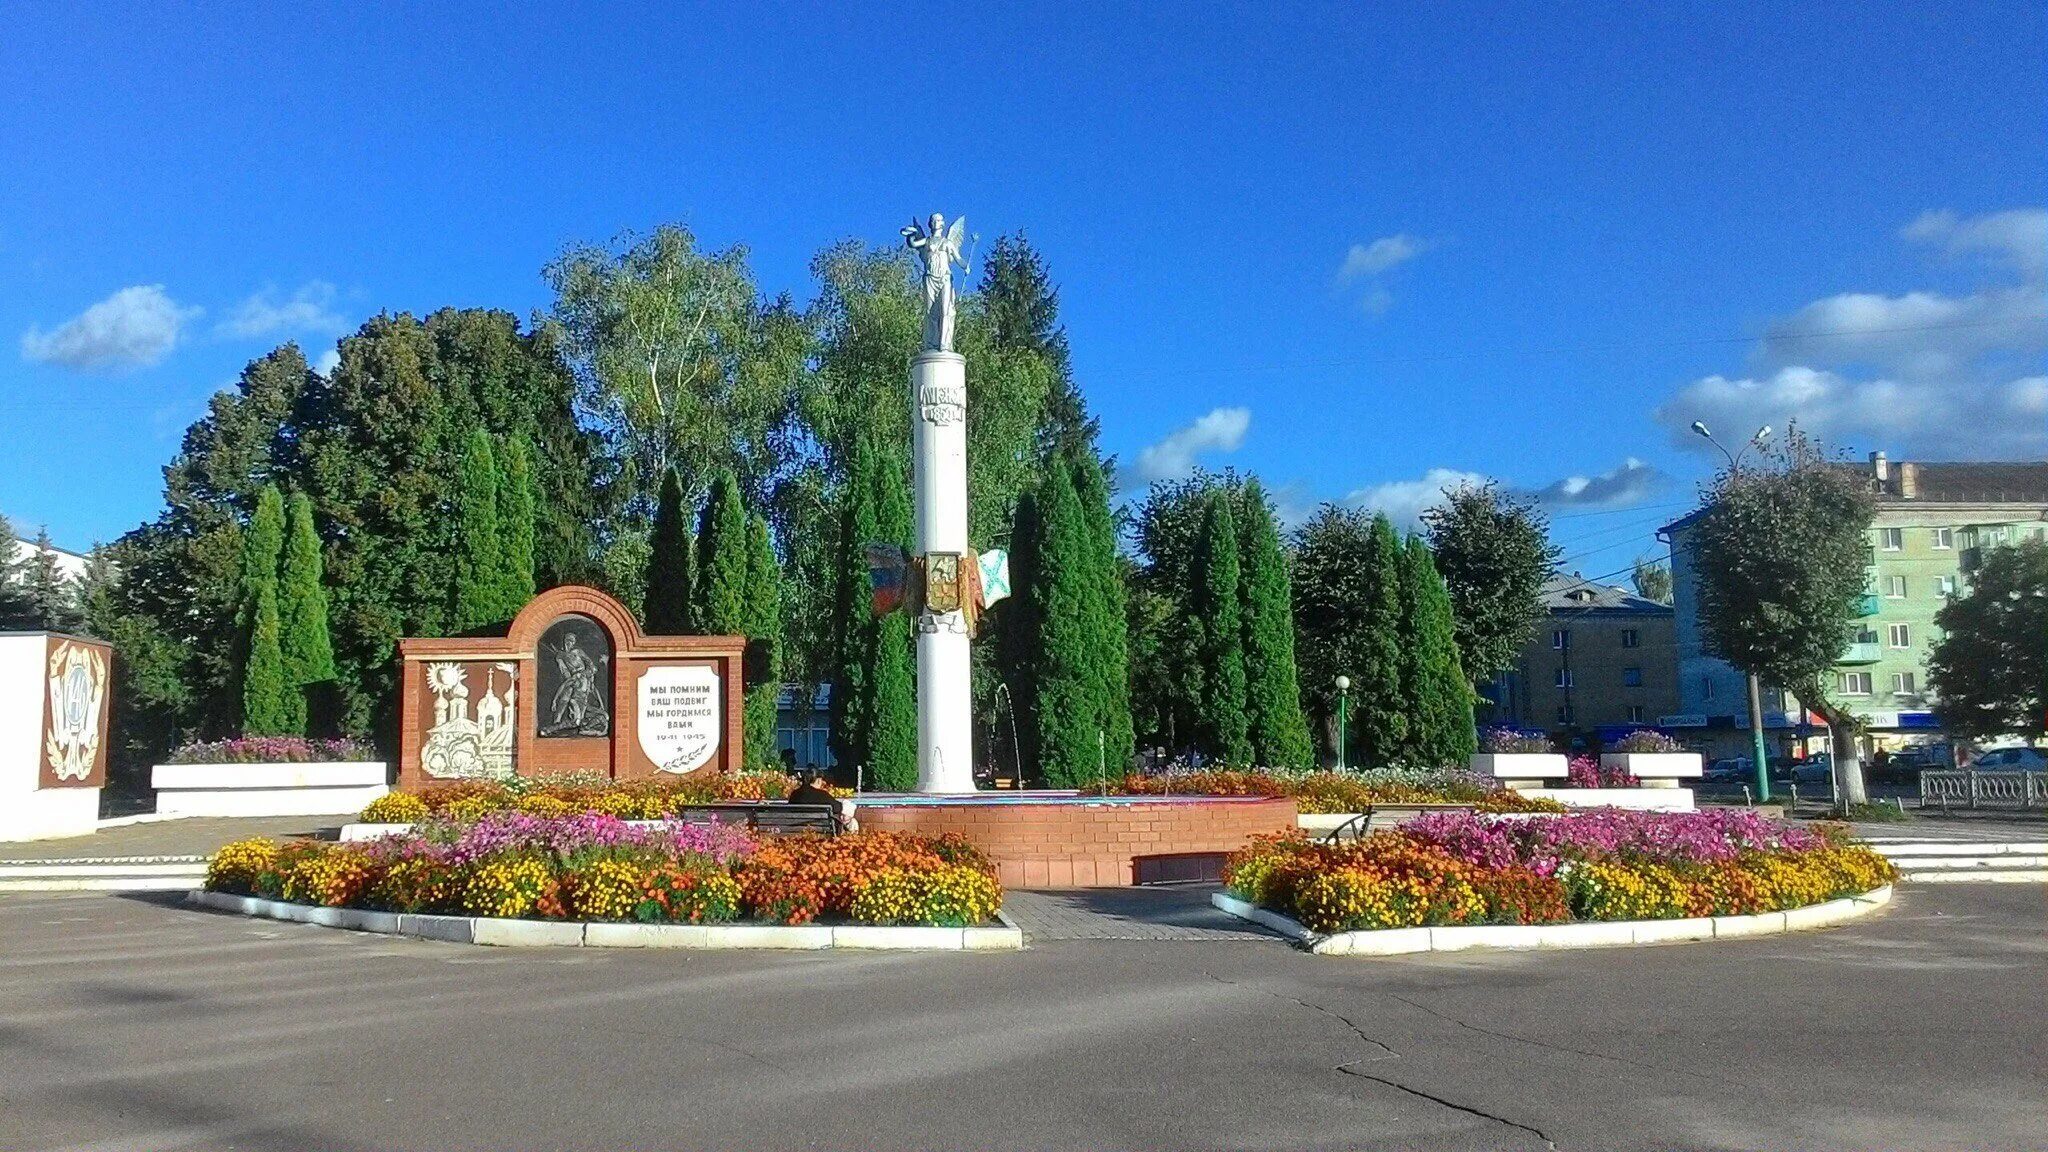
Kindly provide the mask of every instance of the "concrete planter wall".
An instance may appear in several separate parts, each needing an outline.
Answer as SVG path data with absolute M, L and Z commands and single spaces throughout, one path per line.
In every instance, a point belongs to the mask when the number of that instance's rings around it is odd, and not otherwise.
M 1564 755 L 1553 753 L 1477 753 L 1470 758 L 1469 767 L 1473 773 L 1498 780 L 1511 787 L 1531 786 L 1537 781 L 1566 778 L 1568 774 L 1568 761 Z
M 1647 786 L 1624 788 L 1522 788 L 1517 790 L 1522 796 L 1551 800 L 1570 808 L 1591 808 L 1608 807 L 1644 811 L 1671 812 L 1693 811 L 1696 806 L 1693 790 L 1684 788 Z
M 157 813 L 171 816 L 220 817 L 322 815 L 353 814 L 388 791 L 386 765 L 381 762 L 333 762 L 321 763 L 158 764 L 152 770 L 152 787 L 157 791 Z
M 1604 769 L 1623 769 L 1640 780 L 1645 788 L 1677 788 L 1679 779 L 1696 779 L 1702 776 L 1702 757 L 1696 753 L 1624 753 L 1602 753 L 1601 764 Z

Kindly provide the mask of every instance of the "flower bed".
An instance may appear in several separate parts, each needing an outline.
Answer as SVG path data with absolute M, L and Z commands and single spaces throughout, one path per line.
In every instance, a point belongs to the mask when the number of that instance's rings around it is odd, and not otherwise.
M 164 762 L 170 764 L 356 763 L 378 760 L 380 755 L 371 743 L 350 739 L 311 739 L 300 737 L 243 737 L 221 741 L 188 743 L 172 751 Z
M 1520 796 L 1484 777 L 1460 770 L 1379 769 L 1356 772 L 1287 772 L 1219 770 L 1132 776 L 1109 786 L 1110 793 L 1146 795 L 1293 796 L 1301 813 L 1357 813 L 1375 805 L 1466 804 L 1485 812 L 1563 812 L 1556 802 Z
M 1254 905 L 1276 911 L 1319 933 L 1455 925 L 1520 925 L 1734 916 L 1787 910 L 1872 891 L 1897 878 L 1891 863 L 1849 837 L 1844 827 L 1799 828 L 1746 811 L 1669 813 L 1600 810 L 1503 820 L 1475 813 L 1434 813 L 1358 842 L 1335 846 L 1294 835 L 1262 839 L 1232 857 L 1224 877 L 1229 890 Z
M 1624 766 L 1607 764 L 1589 755 L 1580 755 L 1569 759 L 1566 779 L 1569 786 L 1575 788 L 1632 788 L 1641 786 L 1642 782 Z
M 359 818 L 365 822 L 408 824 L 432 819 L 453 822 L 473 821 L 497 812 L 516 812 L 547 817 L 565 817 L 588 812 L 628 819 L 657 820 L 672 816 L 683 806 L 729 801 L 781 800 L 791 788 L 789 778 L 780 772 L 734 772 L 616 782 L 604 777 L 576 775 L 498 780 L 466 780 L 433 785 L 415 792 L 393 792 L 364 807 Z
M 406 833 L 358 843 L 239 841 L 222 847 L 209 862 L 206 890 L 321 906 L 386 912 L 560 921 L 713 924 L 744 920 L 786 925 L 836 921 L 880 925 L 974 926 L 993 920 L 1003 897 L 992 864 L 958 838 L 866 833 L 831 838 L 792 836 L 761 843 L 741 829 L 718 825 L 635 825 L 599 812 L 554 818 L 519 812 L 492 812 L 467 823 L 429 821 Z

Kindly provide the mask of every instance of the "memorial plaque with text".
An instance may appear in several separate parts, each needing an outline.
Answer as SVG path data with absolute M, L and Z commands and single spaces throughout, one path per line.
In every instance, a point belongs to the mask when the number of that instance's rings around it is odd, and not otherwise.
M 711 666 L 655 666 L 642 673 L 638 686 L 638 711 L 635 729 L 641 750 L 661 772 L 687 773 L 710 763 L 717 752 L 724 729 L 721 712 L 723 691 L 719 676 Z

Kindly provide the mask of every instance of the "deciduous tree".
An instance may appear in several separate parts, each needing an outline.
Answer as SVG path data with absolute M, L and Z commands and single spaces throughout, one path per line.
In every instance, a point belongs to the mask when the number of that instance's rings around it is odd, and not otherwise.
M 1985 548 L 1981 565 L 1971 573 L 1967 593 L 1946 603 L 1936 615 L 1938 636 L 1927 663 L 1938 718 L 1947 732 L 1962 739 L 1983 740 L 2014 734 L 2037 741 L 2048 727 L 2048 543 L 2037 537 L 2011 545 Z
M 1475 682 L 1487 680 L 1510 667 L 1544 615 L 1539 595 L 1561 552 L 1548 540 L 1546 519 L 1531 503 L 1517 500 L 1492 483 L 1482 486 L 1465 485 L 1444 492 L 1444 502 L 1422 513 L 1428 542 L 1451 599 L 1461 667 Z

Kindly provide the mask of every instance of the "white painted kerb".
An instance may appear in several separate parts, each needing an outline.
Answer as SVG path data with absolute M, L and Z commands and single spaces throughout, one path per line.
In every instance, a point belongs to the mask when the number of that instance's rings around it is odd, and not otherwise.
M 321 763 L 213 764 L 159 764 L 152 769 L 152 786 L 157 792 L 157 810 L 160 815 L 225 817 L 351 814 L 389 791 L 384 762 L 327 762 Z
M 1295 941 L 1312 953 L 1330 955 L 1385 955 L 1489 949 L 1557 949 L 1603 947 L 1771 935 L 1838 924 L 1873 912 L 1891 901 L 1893 888 L 1890 884 L 1863 894 L 1787 911 L 1740 916 L 1644 921 L 1589 922 L 1545 925 L 1467 926 L 1426 927 L 1320 934 L 1277 912 L 1257 907 L 1224 891 L 1212 895 L 1212 905 L 1230 914 L 1261 924 Z

